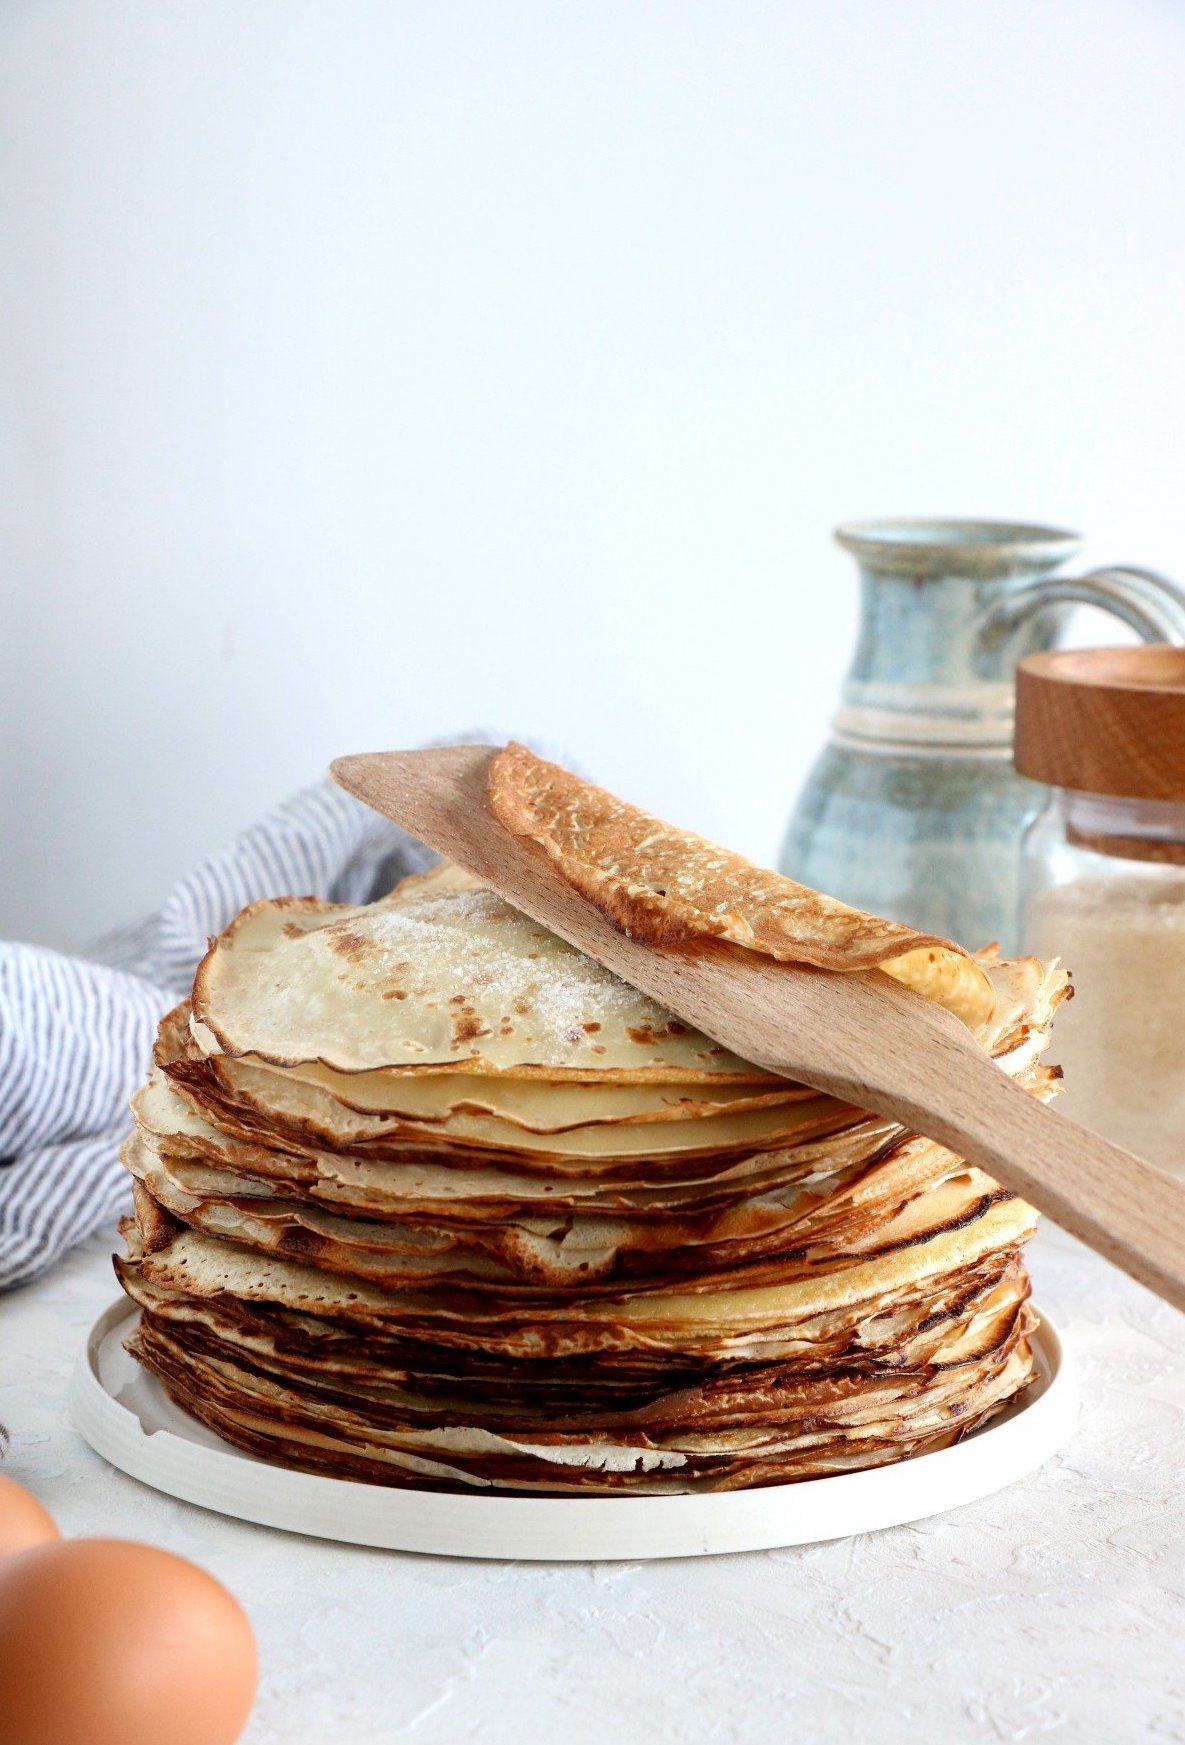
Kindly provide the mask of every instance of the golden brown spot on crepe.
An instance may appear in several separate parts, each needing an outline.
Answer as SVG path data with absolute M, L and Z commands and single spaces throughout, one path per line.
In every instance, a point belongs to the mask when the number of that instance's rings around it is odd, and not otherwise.
M 369 949 L 368 942 L 364 936 L 354 931 L 343 931 L 339 933 L 331 933 L 328 938 L 329 947 L 336 953 L 354 962 L 367 955 Z
M 627 1033 L 632 1041 L 641 1046 L 657 1046 L 660 1042 L 669 1037 L 686 1033 L 686 1026 L 673 1019 L 660 1030 L 650 1026 L 628 1027 Z

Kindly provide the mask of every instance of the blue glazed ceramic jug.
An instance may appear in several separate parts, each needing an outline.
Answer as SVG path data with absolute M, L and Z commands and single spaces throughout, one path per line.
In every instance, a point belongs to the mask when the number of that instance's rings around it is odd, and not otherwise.
M 1017 950 L 1019 854 L 1023 831 L 1043 802 L 1044 791 L 1013 771 L 1011 756 L 1015 667 L 1020 657 L 1052 647 L 1071 605 L 1085 602 L 1108 610 L 1148 641 L 1185 642 L 1185 595 L 1164 578 L 1140 569 L 1105 569 L 1074 577 L 1058 572 L 1080 547 L 1077 534 L 1011 522 L 911 521 L 844 524 L 835 538 L 860 564 L 863 622 L 830 740 L 810 774 L 789 824 L 780 863 L 783 872 L 850 903 L 975 946 L 997 939 L 1006 951 Z

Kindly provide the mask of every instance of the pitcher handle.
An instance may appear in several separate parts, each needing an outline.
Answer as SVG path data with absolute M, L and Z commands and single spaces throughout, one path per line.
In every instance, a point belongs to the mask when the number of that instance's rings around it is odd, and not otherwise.
M 1045 606 L 1060 603 L 1088 604 L 1104 609 L 1128 625 L 1143 641 L 1185 644 L 1185 592 L 1173 581 L 1154 571 L 1128 566 L 1107 566 L 1079 576 L 1054 576 L 1033 581 L 998 601 L 983 618 L 981 629 L 992 640 L 1015 629 L 1033 612 Z

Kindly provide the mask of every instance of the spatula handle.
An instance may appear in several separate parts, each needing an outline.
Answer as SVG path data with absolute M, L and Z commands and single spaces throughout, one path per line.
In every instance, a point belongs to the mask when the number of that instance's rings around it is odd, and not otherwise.
M 1105 1257 L 1176 1306 L 1185 1311 L 1185 1184 L 1046 1106 L 987 1060 L 961 1050 L 957 1068 L 944 1076 L 944 1107 L 938 1111 L 918 1107 L 910 1121 L 1001 1181 Z
M 746 1049 L 749 1058 L 773 1071 L 803 1080 L 857 1107 L 868 1108 L 947 1145 L 1177 1307 L 1185 1311 L 1185 1184 L 1070 1120 L 1027 1091 L 978 1048 L 960 1024 L 882 976 L 844 976 L 831 989 L 794 966 L 753 965 L 738 979 L 735 968 L 717 980 L 713 1003 L 721 1013 L 740 1001 L 757 1013 L 767 992 L 776 1000 L 779 986 L 793 992 L 799 1021 L 782 1058 L 777 1046 Z M 699 1010 L 704 982 L 715 973 L 710 962 L 666 968 L 672 985 L 660 994 L 677 1011 L 686 1006 L 700 1026 L 712 1031 L 711 1012 Z M 845 1022 L 826 1028 L 826 1058 L 809 1059 L 801 1025 L 813 1010 L 818 1032 L 824 1034 L 827 1004 L 845 1009 Z M 678 984 L 686 978 L 698 985 L 685 999 Z

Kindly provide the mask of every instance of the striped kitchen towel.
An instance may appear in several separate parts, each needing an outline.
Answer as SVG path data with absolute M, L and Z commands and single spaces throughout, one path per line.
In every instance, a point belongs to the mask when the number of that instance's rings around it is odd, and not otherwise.
M 146 1074 L 158 1019 L 187 992 L 209 937 L 221 931 L 244 904 L 265 896 L 313 894 L 348 903 L 365 902 L 436 859 L 423 845 L 327 781 L 298 794 L 184 878 L 155 917 L 102 941 L 83 959 L 27 945 L 0 942 L 0 1290 L 27 1282 L 93 1231 L 109 1225 L 130 1203 L 129 1180 L 116 1155 L 130 1124 L 126 1101 Z

